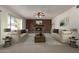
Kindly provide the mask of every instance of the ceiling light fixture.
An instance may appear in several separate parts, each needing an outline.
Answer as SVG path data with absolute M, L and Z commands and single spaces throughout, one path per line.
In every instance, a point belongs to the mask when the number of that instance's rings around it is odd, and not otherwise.
M 36 19 L 40 19 L 45 16 L 45 13 L 43 12 L 38 12 L 34 15 L 38 18 Z

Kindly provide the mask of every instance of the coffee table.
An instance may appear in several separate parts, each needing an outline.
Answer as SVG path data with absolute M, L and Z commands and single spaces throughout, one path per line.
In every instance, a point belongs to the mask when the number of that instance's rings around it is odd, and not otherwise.
M 35 41 L 34 39 L 35 43 L 41 43 L 46 42 L 45 37 L 43 34 L 36 34 L 35 37 Z

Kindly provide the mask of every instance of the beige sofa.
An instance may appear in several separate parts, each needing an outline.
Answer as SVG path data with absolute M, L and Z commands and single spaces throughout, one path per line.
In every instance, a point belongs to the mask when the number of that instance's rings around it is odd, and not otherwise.
M 22 33 L 22 34 L 19 32 L 11 32 L 11 37 L 13 38 L 13 42 L 16 43 L 20 42 L 24 36 L 28 36 L 28 33 Z
M 4 39 L 7 35 L 8 36 L 12 37 L 12 41 L 15 45 L 15 43 L 19 43 L 19 42 L 23 40 L 21 39 L 25 36 L 28 36 L 28 33 L 21 33 L 20 30 L 18 31 L 6 32 L 5 36 L 4 34 Z M 3 39 L 3 41 L 4 41 L 4 40 Z
M 77 29 L 67 29 L 65 30 L 61 30 L 60 33 L 62 40 L 62 42 L 67 43 L 71 42 L 70 41 L 70 39 L 69 38 L 74 36 L 76 39 L 79 39 L 79 34 Z
M 53 37 L 57 40 L 63 43 L 69 43 L 70 41 L 70 39 L 69 38 L 73 36 L 75 36 L 78 40 L 79 38 L 79 37 L 77 29 L 59 29 L 59 33 L 52 33 L 54 32 L 51 33 L 52 37 Z

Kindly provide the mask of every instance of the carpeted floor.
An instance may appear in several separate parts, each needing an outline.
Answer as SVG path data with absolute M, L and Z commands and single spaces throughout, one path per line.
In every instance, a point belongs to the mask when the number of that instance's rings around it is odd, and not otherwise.
M 46 42 L 44 43 L 34 43 L 34 38 L 35 34 L 33 33 L 32 33 L 28 35 L 28 37 L 23 38 L 27 40 L 26 41 L 22 43 L 19 43 L 7 48 L 2 48 L 0 49 L 0 53 L 69 53 L 73 52 L 71 53 L 79 52 L 79 48 L 72 48 L 65 44 L 63 44 L 59 42 L 56 40 L 54 39 L 56 38 L 52 38 L 51 35 L 52 34 L 44 34 L 46 38 Z

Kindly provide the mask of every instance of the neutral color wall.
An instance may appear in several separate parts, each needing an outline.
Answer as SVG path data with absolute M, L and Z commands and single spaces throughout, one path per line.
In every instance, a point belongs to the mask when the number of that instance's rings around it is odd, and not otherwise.
M 3 41 L 2 38 L 4 37 L 6 33 L 4 33 L 4 28 L 6 28 L 8 26 L 7 21 L 7 16 L 5 12 L 1 12 L 1 16 L 0 14 L 1 18 L 1 40 L 0 41 L 2 45 Z
M 25 18 L 22 22 L 22 29 L 26 29 L 26 21 Z
M 54 28 L 56 28 L 61 29 L 60 24 L 61 20 L 67 17 L 69 17 L 69 25 L 66 27 L 62 27 L 66 29 L 71 28 L 78 28 L 79 31 L 79 8 L 75 8 L 77 7 L 75 6 L 70 9 L 59 15 L 54 18 L 52 22 L 52 23 L 55 25 L 51 27 Z
M 1 12 L 0 14 L 0 40 L 1 38 Z

